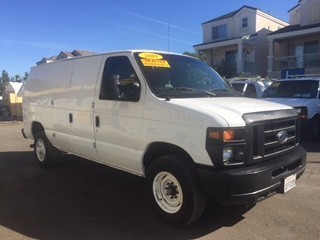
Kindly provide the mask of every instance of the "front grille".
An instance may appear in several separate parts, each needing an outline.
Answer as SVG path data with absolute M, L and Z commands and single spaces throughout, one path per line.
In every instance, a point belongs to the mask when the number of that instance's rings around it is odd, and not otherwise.
M 253 127 L 254 138 L 259 139 L 258 141 L 253 141 L 254 145 L 253 156 L 253 160 L 270 157 L 287 151 L 295 147 L 297 143 L 297 120 L 285 120 L 274 122 L 273 121 L 269 123 L 267 122 L 261 124 L 255 125 Z M 284 131 L 287 135 L 287 139 L 284 143 L 280 142 L 277 136 L 279 133 Z
M 244 116 L 244 118 L 247 124 L 247 130 L 248 130 L 246 139 L 247 143 L 252 143 L 248 146 L 253 146 L 247 153 L 247 157 L 248 162 L 255 162 L 265 160 L 269 158 L 277 156 L 282 154 L 291 150 L 298 145 L 299 125 L 298 119 L 297 115 L 295 111 L 285 110 L 287 111 L 280 111 L 268 114 L 264 113 L 248 114 Z M 285 135 L 284 140 L 280 138 L 281 133 L 284 137 Z

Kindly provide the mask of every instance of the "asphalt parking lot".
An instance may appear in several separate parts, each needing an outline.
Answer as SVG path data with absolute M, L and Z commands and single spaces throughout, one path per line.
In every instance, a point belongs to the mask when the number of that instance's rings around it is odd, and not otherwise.
M 33 158 L 33 151 L 28 147 L 32 142 L 23 138 L 20 132 L 22 126 L 21 122 L 0 122 L 0 239 L 137 239 L 267 239 L 320 239 L 320 233 L 319 221 L 320 215 L 320 142 L 301 142 L 308 152 L 307 168 L 304 174 L 297 182 L 297 186 L 286 194 L 278 194 L 257 204 L 253 207 L 244 206 L 230 207 L 222 207 L 210 201 L 205 213 L 197 223 L 185 228 L 175 228 L 162 223 L 153 212 L 151 206 L 146 199 L 143 179 L 73 156 L 64 156 L 59 165 L 53 169 L 45 170 L 38 167 Z

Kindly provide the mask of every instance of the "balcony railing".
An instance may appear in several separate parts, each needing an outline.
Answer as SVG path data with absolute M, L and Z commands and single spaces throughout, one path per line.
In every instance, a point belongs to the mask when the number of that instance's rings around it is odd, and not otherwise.
M 279 71 L 285 69 L 305 68 L 315 68 L 320 67 L 320 53 L 317 53 L 313 54 L 306 54 L 302 56 L 295 56 L 275 57 L 274 60 L 274 69 L 275 71 Z
M 233 61 L 234 62 L 227 63 L 226 64 L 225 59 L 217 59 L 217 58 L 212 61 L 212 66 L 216 68 L 219 67 L 224 67 L 228 66 L 237 69 L 237 60 Z M 239 72 L 243 72 L 254 73 L 255 71 L 255 63 L 250 61 L 242 60 L 241 63 L 242 69 L 238 69 Z

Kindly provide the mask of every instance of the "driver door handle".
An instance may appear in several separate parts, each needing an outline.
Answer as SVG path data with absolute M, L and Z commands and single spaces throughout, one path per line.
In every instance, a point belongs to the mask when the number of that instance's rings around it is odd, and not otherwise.
M 95 125 L 97 128 L 100 127 L 100 117 L 99 116 L 95 116 Z

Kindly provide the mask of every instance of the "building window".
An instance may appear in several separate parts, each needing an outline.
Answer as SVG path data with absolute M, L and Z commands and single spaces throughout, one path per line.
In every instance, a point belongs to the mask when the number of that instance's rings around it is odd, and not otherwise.
M 315 4 L 310 7 L 310 12 L 308 13 L 310 13 L 309 17 L 310 19 L 310 23 L 315 23 L 319 22 L 320 18 L 320 4 Z
M 247 28 L 248 26 L 248 18 L 242 18 L 242 28 Z
M 304 42 L 304 54 L 315 54 L 319 52 L 319 44 L 317 40 L 313 41 Z
M 219 40 L 226 39 L 227 37 L 227 28 L 226 24 L 222 25 L 212 27 L 212 39 L 215 40 Z
M 320 50 L 320 46 L 318 41 L 316 40 L 314 41 L 312 41 L 304 42 L 303 51 L 304 55 L 303 59 L 304 67 L 318 67 L 319 65 L 319 56 L 318 54 Z

